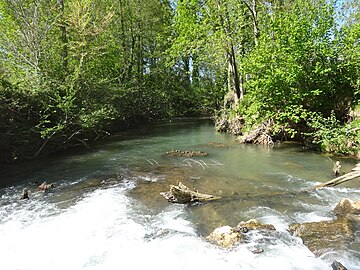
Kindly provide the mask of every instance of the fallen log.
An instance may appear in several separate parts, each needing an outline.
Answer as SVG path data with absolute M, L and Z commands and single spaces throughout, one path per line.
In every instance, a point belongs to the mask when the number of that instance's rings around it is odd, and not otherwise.
M 336 186 L 340 184 L 354 179 L 360 177 L 360 163 L 359 163 L 355 165 L 355 166 L 352 170 L 352 171 L 348 173 L 338 177 L 332 180 L 325 183 L 320 184 L 310 189 L 311 190 L 313 190 L 326 187 L 331 187 Z
M 178 186 L 172 185 L 170 187 L 170 191 L 166 192 L 161 192 L 160 194 L 164 196 L 169 202 L 174 203 L 178 203 L 183 204 L 197 202 L 205 202 L 219 199 L 221 198 L 213 195 L 212 195 L 200 193 L 196 190 L 193 190 L 189 188 L 180 182 L 179 182 Z

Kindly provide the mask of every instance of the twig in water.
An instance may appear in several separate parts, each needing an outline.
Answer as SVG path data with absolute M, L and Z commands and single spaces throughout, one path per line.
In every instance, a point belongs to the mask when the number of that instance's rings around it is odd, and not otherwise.
M 154 159 L 151 159 L 152 161 L 158 165 L 160 164 Z
M 213 159 L 211 160 L 214 164 L 211 165 L 225 166 L 223 164 L 216 160 Z
M 198 164 L 200 166 L 205 170 L 205 169 L 204 165 L 200 162 L 193 159 L 188 158 L 184 160 L 184 162 L 187 161 L 191 161 Z
M 200 161 L 203 165 L 208 166 L 208 164 L 206 164 L 203 160 L 199 160 L 199 163 Z
M 327 157 L 333 164 L 334 166 L 335 162 L 329 157 Z
M 154 165 L 149 159 L 145 159 L 152 165 Z

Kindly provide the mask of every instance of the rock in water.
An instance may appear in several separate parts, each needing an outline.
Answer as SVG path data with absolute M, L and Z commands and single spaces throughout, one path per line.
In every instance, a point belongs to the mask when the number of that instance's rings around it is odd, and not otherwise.
M 224 226 L 222 227 L 216 228 L 206 239 L 211 242 L 221 247 L 226 248 L 232 248 L 236 246 L 244 236 L 239 232 L 235 231 L 232 227 L 228 226 Z
M 263 224 L 258 221 L 259 220 L 253 219 L 251 219 L 245 222 L 243 221 L 238 224 L 236 228 L 238 228 L 240 231 L 242 228 L 246 228 L 248 230 L 276 230 L 274 226 L 271 224 Z
M 344 199 L 342 199 L 335 208 L 334 211 L 337 216 L 342 217 L 343 217 L 350 214 L 355 215 L 360 215 L 360 202 L 356 202 L 346 198 Z
M 39 190 L 45 191 L 49 189 L 54 188 L 54 184 L 53 183 L 49 184 L 48 185 L 46 181 L 44 182 L 40 185 L 39 184 L 39 188 L 38 186 Z
M 301 238 L 303 242 L 316 256 L 320 256 L 326 253 L 330 250 L 346 250 L 348 241 L 352 238 L 354 233 L 352 223 L 348 219 L 344 218 L 340 218 L 335 220 L 330 221 L 310 222 L 299 224 L 294 224 L 290 225 L 290 231 L 293 235 Z
M 22 193 L 22 194 L 20 198 L 20 200 L 29 199 L 29 194 L 27 189 L 25 188 Z
M 334 261 L 331 265 L 332 269 L 335 270 L 347 270 L 347 268 L 343 266 L 340 262 L 336 261 Z
M 206 239 L 211 242 L 221 247 L 226 248 L 232 248 L 239 244 L 245 237 L 245 234 L 250 230 L 257 230 L 261 231 L 268 230 L 275 230 L 274 226 L 270 224 L 261 224 L 257 219 L 251 219 L 246 222 L 242 221 L 235 227 L 226 226 L 220 227 L 214 230 Z M 256 253 L 260 253 L 264 251 L 263 249 L 259 248 L 251 252 Z

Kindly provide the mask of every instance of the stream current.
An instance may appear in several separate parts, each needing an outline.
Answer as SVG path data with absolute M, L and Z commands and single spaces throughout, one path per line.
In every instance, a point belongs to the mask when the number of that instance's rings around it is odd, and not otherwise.
M 236 144 L 234 136 L 215 132 L 212 122 L 205 120 L 180 120 L 172 122 L 162 122 L 113 135 L 111 140 L 96 146 L 92 150 L 68 153 L 20 165 L 2 167 L 0 185 L 0 269 L 12 270 L 131 269 L 306 269 L 330 269 L 333 261 L 338 260 L 349 269 L 360 269 L 360 228 L 356 228 L 355 237 L 343 248 L 333 249 L 318 257 L 311 253 L 298 237 L 291 236 L 287 229 L 290 224 L 334 219 L 333 209 L 343 197 L 360 201 L 359 181 L 354 180 L 337 187 L 310 192 L 298 192 L 331 179 L 332 161 L 327 156 L 303 150 L 299 145 L 283 144 L 269 148 L 260 146 Z M 204 240 L 216 227 L 228 225 L 232 226 L 252 218 L 275 225 L 277 231 L 266 235 L 255 233 L 249 234 L 249 240 L 232 250 L 222 250 Z M 159 194 L 180 181 L 205 193 L 221 196 L 221 200 L 205 204 L 181 205 L 169 203 Z M 170 157 L 164 153 L 174 149 L 203 151 L 210 154 L 204 157 Z M 55 183 L 55 188 L 47 192 L 38 191 L 35 182 Z M 343 172 L 349 172 L 357 161 L 350 159 L 340 159 Z M 20 201 L 19 197 L 24 187 L 30 190 L 30 199 Z M 250 251 L 259 248 L 263 249 L 264 253 L 254 254 Z

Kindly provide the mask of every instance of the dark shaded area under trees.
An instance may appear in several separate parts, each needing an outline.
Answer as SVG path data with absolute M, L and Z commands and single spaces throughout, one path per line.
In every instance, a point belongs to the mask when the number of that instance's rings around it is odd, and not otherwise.
M 194 0 L 160 1 L 120 0 L 116 1 L 98 0 L 71 1 L 57 0 L 2 0 L 0 7 L 0 162 L 34 158 L 78 145 L 88 146 L 91 142 L 123 128 L 141 122 L 178 116 L 213 115 L 216 109 L 226 131 L 232 120 L 241 118 L 241 127 L 235 125 L 238 133 L 245 133 L 266 122 L 274 125 L 268 129 L 270 138 L 283 140 L 296 139 L 325 151 L 359 156 L 360 136 L 359 104 L 360 88 L 360 21 L 359 0 L 342 1 L 340 6 L 335 1 L 313 0 L 299 1 L 276 0 L 272 1 L 252 0 Z

